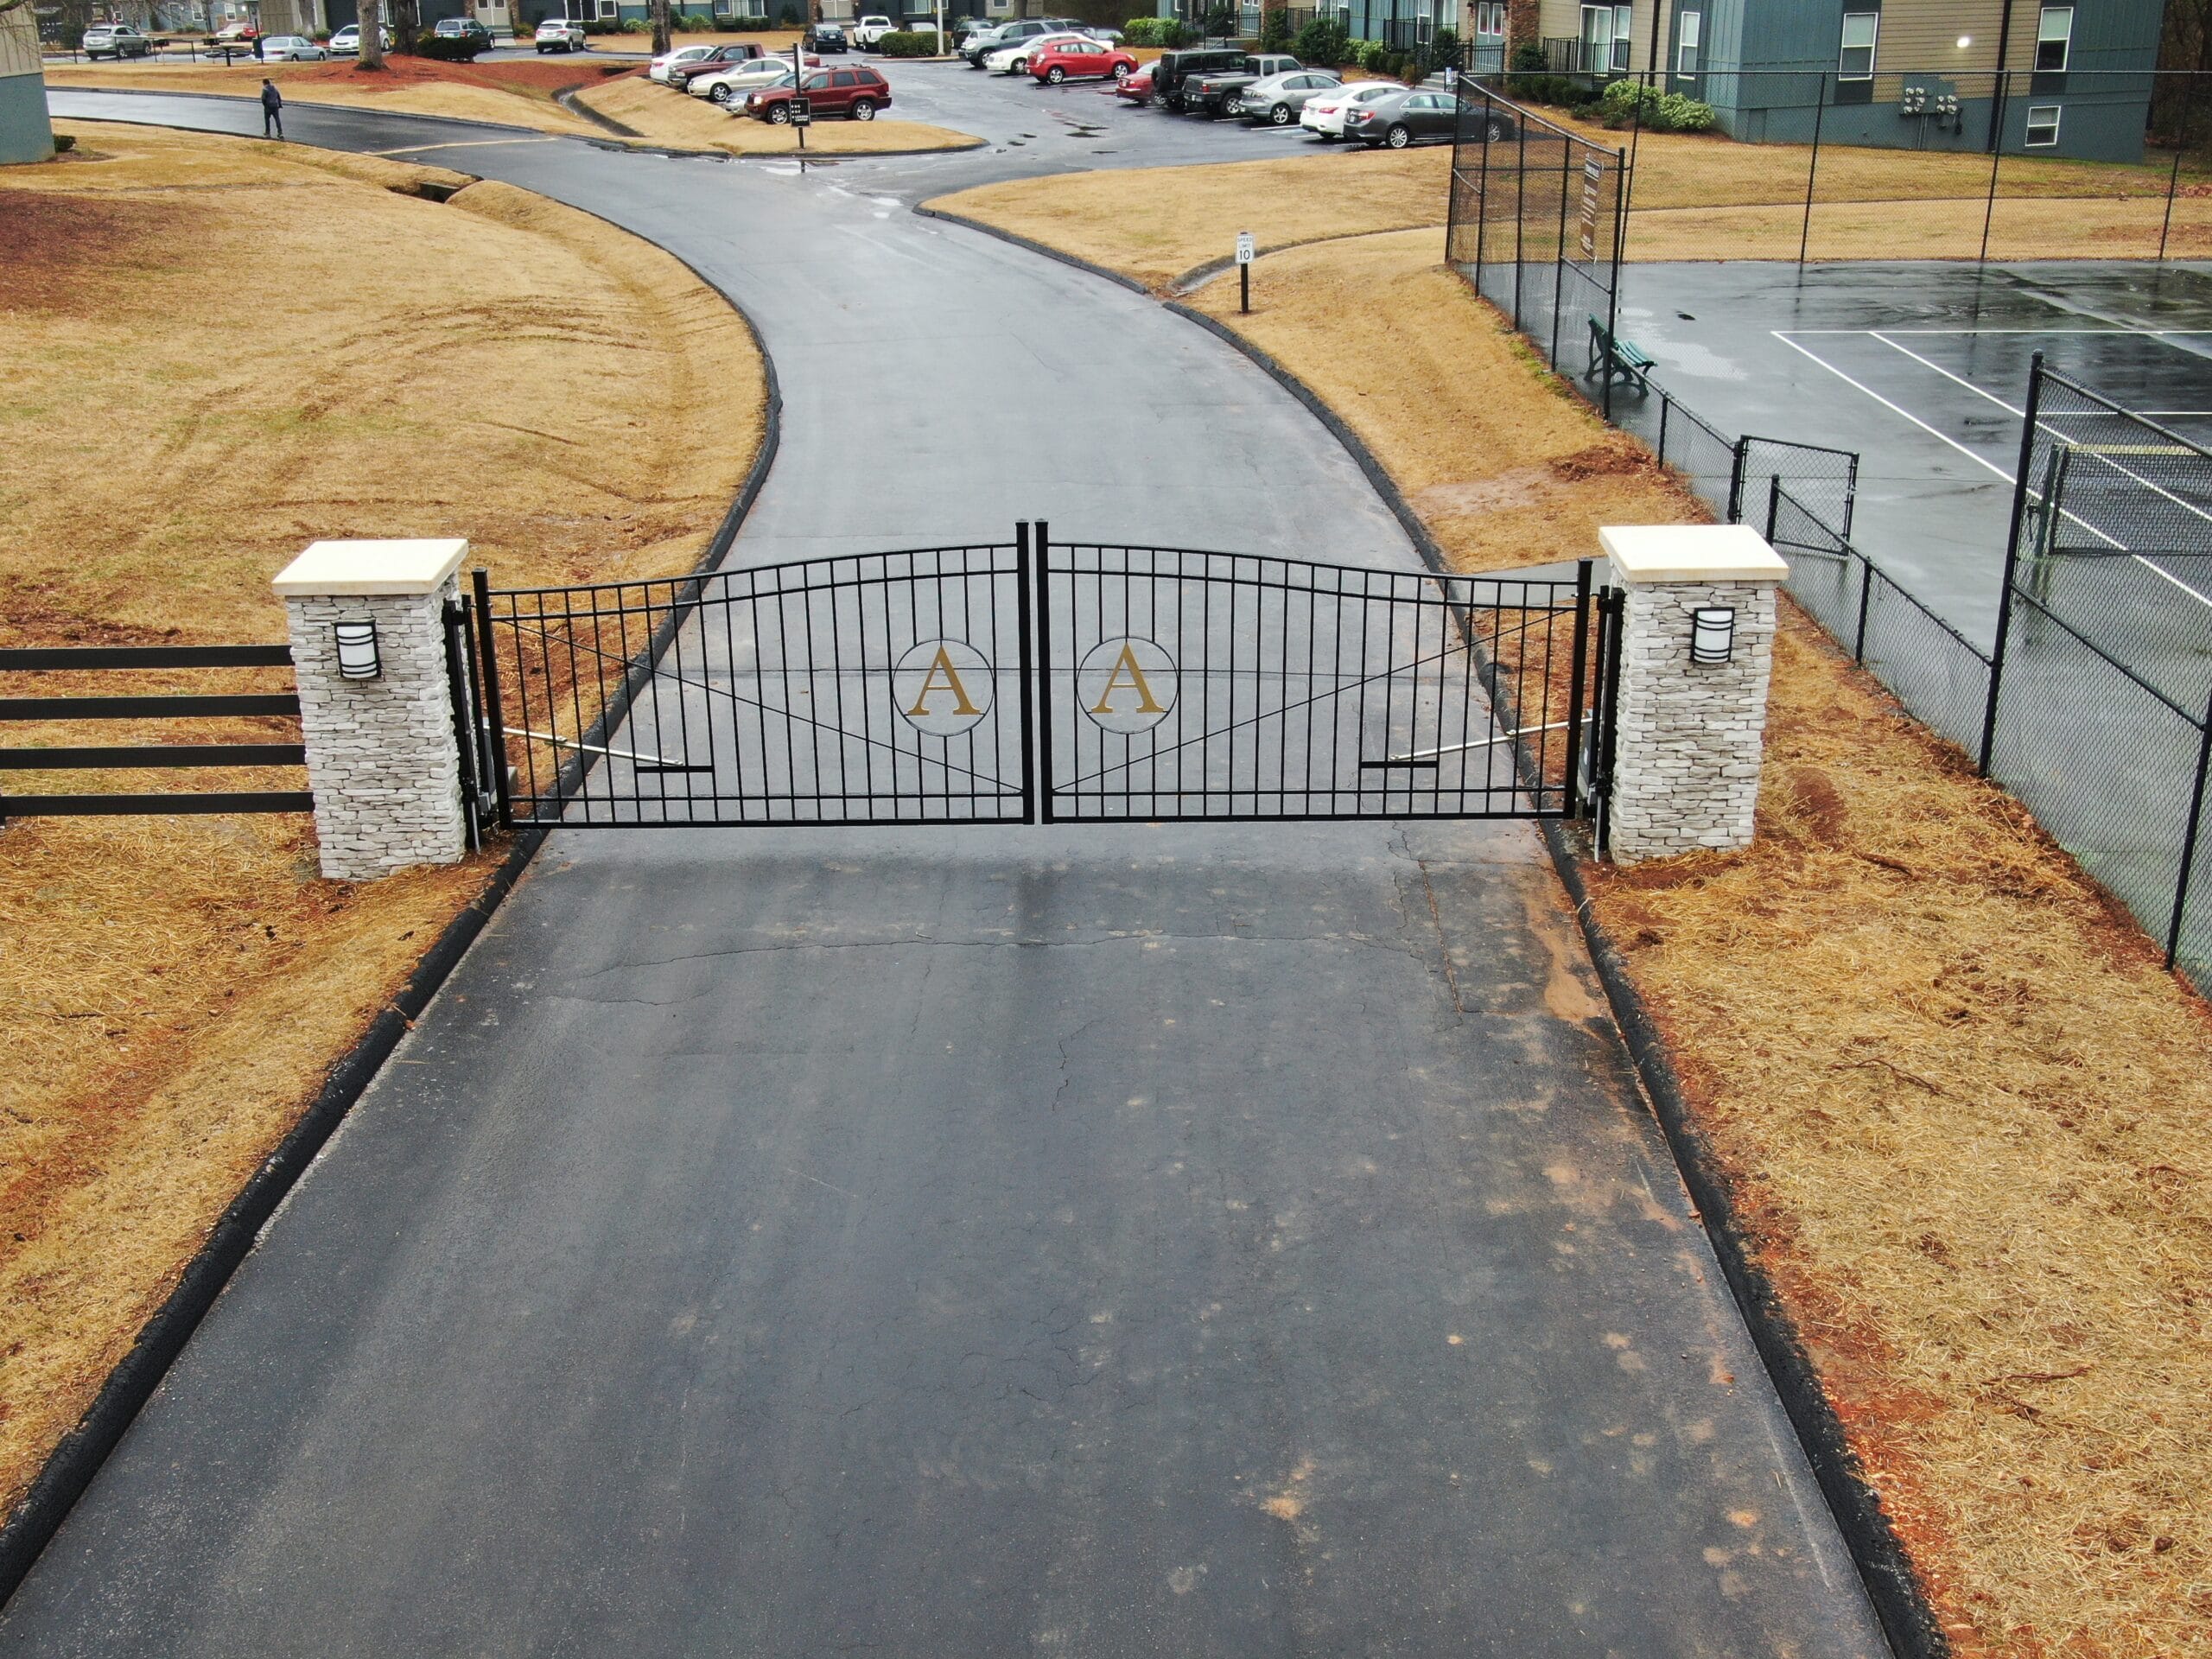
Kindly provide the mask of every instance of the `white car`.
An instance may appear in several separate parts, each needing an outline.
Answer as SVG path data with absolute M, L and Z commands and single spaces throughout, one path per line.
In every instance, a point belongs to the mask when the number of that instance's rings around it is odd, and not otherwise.
M 721 73 L 690 78 L 684 89 L 691 95 L 706 99 L 719 105 L 741 108 L 745 94 L 777 83 L 791 74 L 791 66 L 788 57 L 769 57 L 740 63 Z M 820 67 L 818 59 L 808 58 L 807 64 L 810 68 Z
M 357 22 L 345 26 L 334 33 L 327 44 L 332 56 L 358 56 L 360 45 L 360 31 Z M 388 27 L 382 30 L 385 48 L 389 51 L 396 45 L 396 36 Z
M 1027 69 L 1029 60 L 1036 52 L 1047 47 L 1088 40 L 1090 36 L 1078 31 L 1035 35 L 988 53 L 983 57 L 982 67 L 990 73 L 1019 75 Z
M 538 25 L 534 36 L 534 44 L 540 55 L 555 50 L 565 53 L 588 49 L 588 39 L 581 24 L 569 19 L 548 19 Z
M 852 41 L 865 49 L 876 49 L 884 35 L 894 31 L 895 26 L 888 17 L 880 15 L 861 16 L 849 32 Z
M 682 48 L 652 60 L 648 68 L 648 79 L 666 85 L 671 66 L 695 60 L 709 56 L 716 48 L 710 45 L 694 45 Z
M 264 37 L 260 43 L 260 56 L 264 62 L 326 60 L 331 54 L 323 46 L 306 38 L 295 35 L 273 35 Z
M 1338 91 L 1318 93 L 1306 102 L 1300 115 L 1300 126 L 1327 142 L 1341 138 L 1344 135 L 1347 112 L 1366 103 L 1405 90 L 1403 84 L 1394 81 L 1363 81 L 1346 85 Z

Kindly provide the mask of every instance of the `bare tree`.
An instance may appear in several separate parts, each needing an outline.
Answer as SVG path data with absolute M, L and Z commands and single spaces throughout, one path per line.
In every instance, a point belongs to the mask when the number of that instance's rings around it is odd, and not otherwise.
M 651 0 L 649 11 L 652 25 L 652 52 L 656 56 L 665 54 L 672 49 L 672 33 L 669 0 Z
M 391 0 L 392 26 L 394 35 L 394 52 L 399 54 L 415 54 L 416 41 L 421 29 L 418 0 Z
M 381 0 L 359 0 L 358 20 L 359 32 L 359 60 L 362 66 L 372 69 L 382 69 L 385 62 L 383 10 Z

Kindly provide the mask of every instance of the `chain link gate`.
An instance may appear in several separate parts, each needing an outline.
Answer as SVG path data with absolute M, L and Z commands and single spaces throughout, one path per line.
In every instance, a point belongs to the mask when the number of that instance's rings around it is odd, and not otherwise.
M 1025 523 L 1011 543 L 848 556 L 652 582 L 496 591 L 480 570 L 470 598 L 448 609 L 449 661 L 471 822 L 634 827 L 1587 817 L 1603 798 L 1609 771 L 1610 596 L 1594 593 L 1586 560 L 1571 579 L 1443 576 L 1193 550 L 1062 543 Z

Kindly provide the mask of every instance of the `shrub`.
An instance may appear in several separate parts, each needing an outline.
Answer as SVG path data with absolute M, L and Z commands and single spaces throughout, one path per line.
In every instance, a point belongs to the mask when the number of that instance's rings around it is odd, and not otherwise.
M 621 21 L 619 32 L 626 35 L 639 35 L 651 33 L 651 25 L 644 19 L 632 18 Z
M 1713 127 L 1716 115 L 1710 105 L 1683 95 L 1661 92 L 1658 89 L 1630 79 L 1611 81 L 1605 89 L 1599 101 L 1599 114 L 1607 127 L 1618 129 L 1639 121 L 1643 129 L 1657 131 L 1705 131 Z
M 1201 27 L 1205 37 L 1211 39 L 1230 39 L 1236 34 L 1241 19 L 1241 7 L 1229 0 L 1217 0 L 1217 3 L 1210 4 L 1205 10 Z
M 486 49 L 485 43 L 476 37 L 467 35 L 442 35 L 425 30 L 416 38 L 415 49 L 417 55 L 435 60 L 470 63 Z
M 1422 75 L 1439 73 L 1448 67 L 1457 67 L 1461 57 L 1460 43 L 1455 30 L 1440 29 L 1434 31 L 1432 40 L 1416 52 L 1416 66 Z
M 1293 35 L 1288 10 L 1279 4 L 1266 7 L 1262 12 L 1258 41 L 1260 49 L 1265 52 L 1287 52 L 1289 48 Z
M 1661 113 L 1669 129 L 1683 132 L 1700 132 L 1713 130 L 1716 122 L 1716 113 L 1709 104 L 1677 93 L 1669 93 L 1662 99 Z
M 938 37 L 934 30 L 897 30 L 887 34 L 880 38 L 877 49 L 882 55 L 904 58 L 933 57 L 939 54 Z
M 1557 106 L 1575 107 L 1584 101 L 1584 93 L 1569 77 L 1538 73 L 1535 74 L 1516 74 L 1507 79 L 1507 95 L 1520 103 Z
M 1535 41 L 1524 41 L 1513 51 L 1510 67 L 1516 73 L 1543 74 L 1548 69 L 1548 61 L 1541 47 Z
M 1123 27 L 1123 44 L 1133 47 L 1158 45 L 1159 25 L 1166 20 L 1147 16 L 1129 19 Z
M 786 3 L 779 10 L 778 22 L 781 27 L 798 27 L 804 21 L 799 7 Z
M 1298 31 L 1292 49 L 1300 61 L 1310 66 L 1334 67 L 1349 60 L 1351 43 L 1347 28 L 1338 14 L 1319 12 Z
M 709 14 L 692 13 L 684 16 L 673 25 L 686 32 L 702 33 L 711 32 L 715 27 L 715 19 Z

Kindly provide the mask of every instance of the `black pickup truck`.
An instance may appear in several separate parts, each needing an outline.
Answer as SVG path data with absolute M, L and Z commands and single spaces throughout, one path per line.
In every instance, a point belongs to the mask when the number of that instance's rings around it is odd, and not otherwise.
M 1187 75 L 1179 88 L 1179 101 L 1169 105 L 1181 111 L 1199 111 L 1210 118 L 1217 118 L 1229 112 L 1239 93 L 1256 81 L 1269 76 L 1296 72 L 1304 67 L 1295 57 L 1280 54 L 1232 54 L 1233 61 L 1220 67 Z

